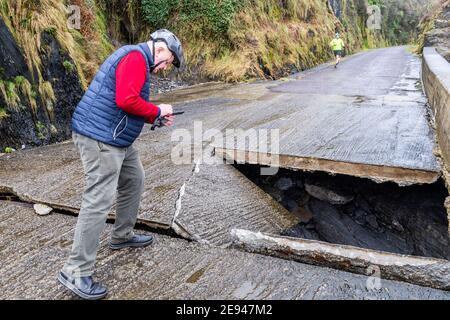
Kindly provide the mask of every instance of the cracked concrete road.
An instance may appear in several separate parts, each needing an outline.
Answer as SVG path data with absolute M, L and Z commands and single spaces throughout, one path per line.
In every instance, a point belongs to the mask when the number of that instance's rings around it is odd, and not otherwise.
M 166 229 L 172 228 L 182 236 L 189 239 L 200 240 L 218 245 L 225 245 L 230 242 L 228 230 L 237 227 L 257 231 L 262 230 L 273 233 L 278 233 L 298 223 L 298 218 L 294 217 L 284 208 L 234 168 L 228 165 L 209 166 L 201 165 L 198 175 L 194 175 L 192 164 L 176 165 L 172 163 L 170 155 L 172 144 L 158 139 L 157 135 L 143 134 L 135 144 L 139 152 L 147 177 L 140 208 L 139 221 L 152 227 Z M 47 204 L 53 207 L 78 212 L 81 204 L 81 197 L 84 186 L 84 176 L 81 162 L 73 144 L 69 142 L 19 152 L 0 158 L 0 191 L 11 192 L 28 201 Z M 176 204 L 182 189 L 187 193 L 181 197 L 181 207 L 177 209 Z M 115 217 L 113 209 L 110 217 Z
M 107 246 L 108 236 L 112 225 L 108 225 L 102 237 L 96 268 L 95 278 L 109 287 L 108 299 L 312 299 L 450 299 L 450 292 L 446 292 L 393 281 L 381 280 L 381 288 L 369 292 L 366 287 L 368 277 L 245 252 L 230 248 L 219 248 L 157 234 L 155 244 L 144 249 L 126 249 L 112 252 Z M 0 239 L 0 299 L 74 299 L 75 297 L 57 282 L 56 276 L 68 255 L 77 218 L 54 213 L 48 216 L 37 216 L 32 209 L 10 203 L 0 202 L 0 231 L 2 235 Z
M 184 129 L 193 138 L 196 119 L 201 122 L 202 130 L 217 129 L 223 132 L 227 129 L 278 128 L 281 134 L 281 165 L 290 168 L 336 172 L 392 181 L 402 184 L 432 182 L 439 176 L 440 168 L 433 154 L 434 138 L 426 117 L 425 99 L 417 86 L 420 61 L 399 47 L 366 52 L 347 58 L 337 71 L 325 65 L 285 80 L 236 85 L 222 84 L 209 84 L 179 90 L 160 97 L 154 103 L 173 103 L 176 109 L 185 111 L 184 116 L 179 116 L 173 129 L 165 128 L 152 132 L 147 126 L 136 142 L 147 177 L 139 218 L 140 222 L 156 228 L 173 229 L 181 236 L 201 242 L 196 244 L 159 235 L 155 248 L 136 252 L 126 251 L 113 254 L 103 248 L 100 253 L 98 274 L 112 287 L 111 297 L 136 298 L 309 298 L 449 298 L 447 293 L 386 280 L 386 288 L 376 293 L 365 291 L 366 277 L 246 253 L 226 248 L 230 241 L 229 229 L 239 228 L 276 234 L 296 224 L 298 220 L 235 169 L 227 165 L 210 166 L 204 163 L 175 165 L 171 158 L 172 147 L 183 145 L 196 149 L 192 139 L 170 141 L 174 129 Z M 25 210 L 9 207 L 2 209 L 0 254 L 4 257 L 0 273 L 15 286 L 9 297 L 42 297 L 43 291 L 36 291 L 36 281 L 42 284 L 51 277 L 40 272 L 56 273 L 68 252 L 72 237 L 74 218 L 51 215 L 38 220 Z M 79 209 L 84 183 L 82 166 L 72 141 L 0 156 L 0 192 L 12 192 L 25 200 L 44 203 L 76 213 Z M 48 298 L 68 298 L 49 282 Z M 192 286 L 180 280 L 205 274 Z M 223 279 L 222 285 L 202 292 L 215 279 Z M 28 271 L 34 275 L 24 282 L 25 288 L 18 281 Z M 365 77 L 351 77 L 353 70 L 367 72 Z M 213 141 L 200 137 L 208 151 Z M 211 277 L 201 270 L 211 264 Z M 129 283 L 123 279 L 134 279 Z M 287 274 L 279 274 L 286 269 Z

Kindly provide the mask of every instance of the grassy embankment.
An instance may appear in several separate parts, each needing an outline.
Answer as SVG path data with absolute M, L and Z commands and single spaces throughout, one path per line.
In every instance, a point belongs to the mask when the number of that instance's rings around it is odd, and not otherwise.
M 72 0 L 71 4 L 80 6 L 82 19 L 81 30 L 72 29 L 68 27 L 67 23 L 69 15 L 65 1 L 59 0 L 0 0 L 0 14 L 14 37 L 17 44 L 23 52 L 28 69 L 31 75 L 31 79 L 27 79 L 24 75 L 18 75 L 13 78 L 6 79 L 0 69 L 0 91 L 7 106 L 0 106 L 0 121 L 8 118 L 8 110 L 30 107 L 33 114 L 39 106 L 44 106 L 50 118 L 53 118 L 52 107 L 55 101 L 55 95 L 50 81 L 43 76 L 45 70 L 42 70 L 42 58 L 45 52 L 41 42 L 41 35 L 46 32 L 57 40 L 61 48 L 71 57 L 73 61 L 64 61 L 63 66 L 70 70 L 76 68 L 81 84 L 85 87 L 100 63 L 113 49 L 106 35 L 106 24 L 104 17 L 95 5 L 89 5 L 83 0 Z

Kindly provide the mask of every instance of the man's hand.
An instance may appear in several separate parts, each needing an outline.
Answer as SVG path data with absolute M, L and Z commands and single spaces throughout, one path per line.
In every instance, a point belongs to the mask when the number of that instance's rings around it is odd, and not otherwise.
M 168 115 L 164 116 L 164 118 L 165 121 L 163 121 L 163 125 L 166 126 L 172 126 L 174 121 L 174 116 L 172 115 Z
M 172 126 L 175 118 L 175 115 L 179 115 L 184 114 L 184 111 L 180 111 L 178 112 L 174 112 L 170 114 L 168 114 L 164 116 L 160 116 L 156 118 L 151 128 L 151 130 L 155 130 L 155 128 L 160 127 L 167 126 Z
M 162 104 L 157 107 L 159 107 L 161 111 L 160 116 L 162 118 L 173 113 L 173 109 L 172 105 L 166 104 Z

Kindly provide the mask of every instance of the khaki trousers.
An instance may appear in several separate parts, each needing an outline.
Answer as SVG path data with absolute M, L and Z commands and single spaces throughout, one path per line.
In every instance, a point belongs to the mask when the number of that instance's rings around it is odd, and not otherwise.
M 117 193 L 116 218 L 111 237 L 111 243 L 118 243 L 126 241 L 134 236 L 133 229 L 137 218 L 140 201 L 144 186 L 145 173 L 137 151 L 133 146 L 125 148 L 114 147 L 73 132 L 73 140 L 80 154 L 84 169 L 86 186 L 82 198 L 81 209 L 78 218 L 71 254 L 63 269 L 65 273 L 71 276 L 90 276 L 93 271 L 101 234 L 105 227 L 107 216 L 112 206 Z

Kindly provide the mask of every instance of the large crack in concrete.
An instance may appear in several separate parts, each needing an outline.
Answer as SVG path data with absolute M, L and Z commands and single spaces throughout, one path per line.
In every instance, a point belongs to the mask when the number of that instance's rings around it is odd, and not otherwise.
M 21 196 L 15 193 L 13 189 L 7 188 L 0 188 L 0 203 L 10 203 L 24 206 L 32 209 L 34 204 L 43 204 L 51 208 L 52 210 L 50 214 L 54 214 L 66 216 L 77 217 L 79 212 L 79 210 L 70 207 L 58 206 L 52 205 L 48 203 L 38 202 L 34 202 L 32 199 Z M 172 237 L 186 240 L 191 241 L 190 237 L 184 237 L 183 234 L 178 233 L 174 230 L 163 227 L 160 224 L 143 220 L 139 218 L 136 222 L 135 229 L 138 230 L 147 231 Z M 110 224 L 114 224 L 116 218 L 112 215 L 108 215 L 106 223 Z
M 182 199 L 185 193 L 186 185 L 191 179 L 195 174 L 200 172 L 200 166 L 198 162 L 195 162 L 192 171 L 192 175 L 184 182 L 179 191 L 179 194 L 175 204 L 175 212 L 172 220 L 171 227 L 174 231 L 174 232 L 187 239 L 196 241 L 202 244 L 209 244 L 209 241 L 202 239 L 199 235 L 192 233 L 178 221 L 178 217 L 181 212 L 182 208 Z

